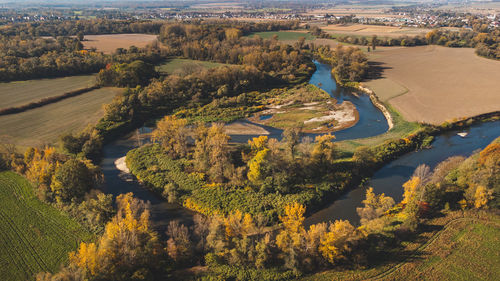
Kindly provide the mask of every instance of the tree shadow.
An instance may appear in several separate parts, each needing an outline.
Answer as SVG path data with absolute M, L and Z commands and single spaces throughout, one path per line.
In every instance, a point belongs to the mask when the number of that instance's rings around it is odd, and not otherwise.
M 373 61 L 369 61 L 368 63 L 369 67 L 368 72 L 366 78 L 366 80 L 371 80 L 384 78 L 383 74 L 385 70 L 390 69 L 393 67 L 385 66 L 386 64 L 381 62 Z

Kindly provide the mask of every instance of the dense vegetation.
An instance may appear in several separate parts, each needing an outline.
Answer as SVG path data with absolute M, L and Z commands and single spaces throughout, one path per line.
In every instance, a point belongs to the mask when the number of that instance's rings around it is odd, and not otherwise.
M 441 163 L 432 171 L 424 165 L 418 167 L 410 180 L 403 185 L 404 194 L 401 202 L 396 205 L 393 199 L 382 194 L 376 195 L 369 187 L 362 207 L 356 209 L 361 218 L 361 226 L 355 228 L 347 221 L 314 224 L 307 229 L 303 226 L 305 207 L 297 202 L 286 204 L 280 217 L 281 227 L 272 232 L 265 229 L 266 219 L 259 215 L 254 216 L 236 209 L 226 215 L 213 214 L 208 218 L 196 215 L 194 225 L 190 228 L 171 221 L 167 233 L 169 238 L 163 253 L 159 248 L 161 244 L 156 238 L 156 234 L 148 228 L 148 210 L 128 195 L 123 195 L 118 199 L 119 213 L 106 227 L 105 233 L 97 244 L 82 243 L 78 251 L 70 254 L 71 265 L 55 276 L 41 275 L 39 280 L 55 280 L 64 276 L 68 278 L 83 277 L 93 280 L 107 279 L 124 280 L 133 276 L 133 280 L 148 279 L 169 273 L 169 265 L 178 267 L 200 263 L 208 265 L 209 271 L 199 276 L 206 281 L 215 278 L 226 280 L 289 280 L 309 271 L 334 267 L 339 269 L 370 264 L 384 255 L 418 230 L 420 225 L 429 218 L 455 209 L 498 209 L 500 142 L 496 140 L 482 151 L 468 158 L 453 157 Z M 165 153 L 177 153 L 169 157 L 178 157 L 183 151 L 177 142 L 166 142 L 172 145 Z M 260 142 L 256 140 L 252 143 L 254 149 L 263 148 L 263 137 Z M 127 243 L 125 237 L 134 237 L 134 241 Z M 111 255 L 111 259 L 103 259 L 107 252 Z M 156 262 L 143 263 L 154 257 Z M 184 122 L 170 119 L 180 125 Z M 170 182 L 167 186 L 176 186 Z

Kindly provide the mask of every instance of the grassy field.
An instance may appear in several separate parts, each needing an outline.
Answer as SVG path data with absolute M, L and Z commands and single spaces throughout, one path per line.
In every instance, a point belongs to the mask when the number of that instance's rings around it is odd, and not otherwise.
M 87 241 L 92 239 L 92 235 L 77 223 L 56 209 L 40 201 L 36 198 L 29 182 L 24 178 L 12 172 L 0 172 L 0 275 L 3 280 L 33 280 L 36 273 L 43 271 L 57 271 L 60 265 L 66 261 L 69 252 L 76 249 L 80 241 Z
M 307 40 L 313 40 L 315 37 L 310 34 L 311 33 L 296 31 L 272 31 L 268 32 L 258 32 L 250 34 L 249 37 L 259 36 L 260 37 L 264 39 L 271 39 L 274 35 L 278 35 L 278 40 L 283 41 L 293 41 L 297 40 L 301 37 L 303 37 Z
M 114 96 L 123 90 L 116 88 L 102 88 L 81 95 L 20 113 L 2 116 L 0 116 L 0 135 L 5 135 L 10 136 L 15 143 L 21 147 L 43 145 L 41 144 L 51 143 L 57 140 L 58 136 L 66 132 L 83 130 L 90 123 L 96 122 L 103 114 L 102 105 L 110 102 Z
M 94 75 L 85 75 L 83 76 L 75 76 L 51 79 L 43 79 L 11 82 L 7 83 L 0 83 L 0 109 L 18 106 L 41 100 L 41 99 L 60 95 L 69 92 L 83 88 L 91 87 L 96 83 Z
M 114 52 L 118 48 L 122 48 L 127 49 L 131 46 L 135 46 L 141 48 L 153 42 L 157 39 L 157 35 L 141 34 L 111 34 L 107 35 L 85 35 L 83 43 L 85 49 L 95 48 L 99 51 L 109 54 Z
M 158 72 L 163 73 L 173 74 L 173 73 L 185 71 L 189 71 L 200 68 L 207 69 L 218 67 L 226 65 L 221 63 L 194 60 L 188 59 L 184 59 L 176 58 L 172 59 L 165 63 L 160 65 L 156 68 Z
M 425 122 L 435 124 L 461 117 L 472 116 L 499 110 L 500 98 L 499 92 L 500 84 L 498 77 L 500 73 L 500 61 L 491 60 L 480 57 L 474 53 L 474 49 L 464 48 L 448 48 L 437 46 L 420 46 L 405 48 L 386 48 L 370 54 L 370 60 L 378 64 L 380 78 L 365 82 L 382 100 L 387 101 L 399 111 L 406 120 Z
M 412 242 L 403 242 L 402 247 L 381 257 L 378 264 L 370 268 L 361 269 L 331 270 L 309 276 L 303 280 L 449 280 L 497 280 L 500 275 L 500 216 L 490 213 L 484 213 L 479 215 L 475 213 L 467 213 L 463 215 L 457 212 L 444 217 L 431 220 L 426 223 L 423 231 Z

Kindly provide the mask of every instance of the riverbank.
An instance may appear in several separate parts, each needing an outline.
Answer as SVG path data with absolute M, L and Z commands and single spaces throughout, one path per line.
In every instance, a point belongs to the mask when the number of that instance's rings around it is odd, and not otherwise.
M 389 128 L 388 130 L 391 130 L 394 126 L 394 122 L 392 116 L 389 111 L 384 104 L 380 101 L 378 97 L 373 91 L 366 87 L 361 84 L 359 84 L 357 88 L 363 92 L 369 95 L 370 98 L 372 102 L 383 114 L 387 121 Z

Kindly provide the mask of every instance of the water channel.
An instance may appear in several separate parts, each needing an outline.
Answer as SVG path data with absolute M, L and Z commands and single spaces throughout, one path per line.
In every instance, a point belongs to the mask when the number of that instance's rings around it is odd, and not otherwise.
M 375 174 L 370 183 L 377 193 L 384 193 L 392 197 L 397 201 L 401 199 L 402 193 L 402 184 L 408 179 L 419 164 L 426 164 L 432 167 L 441 161 L 453 155 L 469 155 L 475 150 L 483 148 L 495 138 L 500 135 L 500 121 L 475 125 L 468 130 L 469 134 L 464 138 L 457 136 L 455 132 L 450 132 L 437 137 L 433 144 L 431 149 L 410 153 L 386 165 Z M 164 233 L 170 220 L 177 220 L 185 224 L 190 224 L 194 213 L 175 204 L 170 204 L 156 194 L 146 189 L 130 175 L 124 173 L 117 169 L 115 162 L 118 158 L 125 156 L 128 151 L 134 148 L 139 144 L 136 138 L 131 137 L 118 140 L 104 147 L 104 156 L 101 165 L 106 183 L 103 191 L 115 196 L 132 191 L 136 197 L 151 203 L 151 219 L 154 226 L 160 233 Z M 387 121 L 381 111 L 373 105 L 369 97 L 363 94 L 359 95 L 342 88 L 338 87 L 331 75 L 331 68 L 327 65 L 315 62 L 317 69 L 311 78 L 310 83 L 316 85 L 334 97 L 340 103 L 346 100 L 352 102 L 356 107 L 359 113 L 359 121 L 355 126 L 335 133 L 337 140 L 343 140 L 370 137 L 385 133 L 388 129 Z M 359 220 L 356 211 L 364 197 L 365 190 L 360 187 L 349 192 L 334 202 L 329 206 L 306 219 L 306 225 L 319 222 L 340 219 L 348 219 L 355 223 Z M 267 128 L 271 133 L 270 137 L 280 137 L 281 130 L 273 128 Z M 245 141 L 253 136 L 232 136 L 233 141 Z

